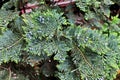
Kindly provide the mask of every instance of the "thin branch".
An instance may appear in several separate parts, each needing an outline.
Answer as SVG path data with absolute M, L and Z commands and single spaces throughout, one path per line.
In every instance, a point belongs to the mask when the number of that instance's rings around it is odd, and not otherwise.
M 58 2 L 53 6 L 65 6 L 69 4 L 75 3 L 77 1 L 75 0 L 67 0 L 69 1 Z
M 76 47 L 80 53 L 86 63 L 92 68 L 94 68 L 92 66 L 87 59 L 81 50 L 77 47 Z
M 7 70 L 8 70 L 8 69 L 0 65 L 0 68 Z
M 11 80 L 12 73 L 11 70 L 11 65 L 8 70 L 9 70 L 9 75 L 8 80 Z
M 22 36 L 20 39 L 15 42 L 15 43 L 10 46 L 9 46 L 6 48 L 7 50 L 13 47 L 19 43 L 23 38 Z
M 85 62 L 85 63 L 89 64 L 88 65 L 92 70 L 95 75 L 94 70 L 93 66 L 89 63 L 89 62 L 81 50 L 74 44 L 75 48 L 79 51 Z
M 77 47 L 75 48 L 78 49 L 78 50 L 86 63 L 87 63 L 92 70 L 94 75 L 96 74 L 93 72 L 95 72 L 93 67 L 89 62 L 81 50 Z
M 23 38 L 22 36 L 21 38 L 11 45 L 8 46 L 4 48 L 0 48 L 0 50 L 6 49 L 7 50 L 13 47 L 19 43 Z

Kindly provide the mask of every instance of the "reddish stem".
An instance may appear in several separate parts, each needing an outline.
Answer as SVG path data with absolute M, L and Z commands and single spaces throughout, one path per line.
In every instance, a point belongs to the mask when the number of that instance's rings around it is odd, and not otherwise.
M 77 1 L 75 0 L 70 0 L 68 1 L 62 1 L 58 2 L 53 6 L 59 6 L 64 7 L 68 5 L 69 4 L 73 4 Z

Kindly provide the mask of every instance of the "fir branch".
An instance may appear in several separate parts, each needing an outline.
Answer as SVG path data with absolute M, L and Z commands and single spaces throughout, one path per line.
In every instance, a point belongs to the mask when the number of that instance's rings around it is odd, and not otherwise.
M 89 68 L 90 66 L 92 70 L 93 69 L 92 65 L 91 65 L 83 53 L 77 46 L 75 43 L 75 41 L 73 44 L 76 50 L 77 49 L 79 51 L 84 60 L 89 66 Z
M 76 50 L 77 49 L 80 53 L 83 58 L 83 60 L 84 60 L 87 65 L 88 63 L 88 65 L 92 70 L 95 75 L 94 70 L 93 66 L 89 63 L 89 62 L 81 50 L 75 45 L 74 44 Z
M 8 46 L 4 48 L 0 48 L 0 52 L 1 51 L 4 49 L 8 50 L 18 44 L 24 37 L 21 37 L 21 38 L 11 45 Z

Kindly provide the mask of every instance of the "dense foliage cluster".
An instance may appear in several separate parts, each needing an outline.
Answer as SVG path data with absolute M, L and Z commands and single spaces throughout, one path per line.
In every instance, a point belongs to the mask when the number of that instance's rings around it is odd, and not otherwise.
M 0 10 L 0 80 L 112 80 L 115 78 L 120 67 L 120 18 L 119 20 L 120 12 L 120 2 L 115 0 L 102 0 L 104 1 L 96 0 L 79 0 L 72 4 L 68 5 L 64 7 L 55 6 L 48 0 L 49 4 L 45 4 L 47 0 L 37 0 L 39 3 L 39 7 L 33 10 L 29 13 L 19 15 L 20 10 L 19 4 L 19 0 L 9 0 L 4 2 Z M 111 7 L 111 5 L 117 5 L 118 9 Z M 35 0 L 30 0 L 31 4 Z M 28 0 L 20 0 L 24 2 Z M 116 13 L 112 12 L 116 9 Z M 76 23 L 76 18 L 79 22 Z

